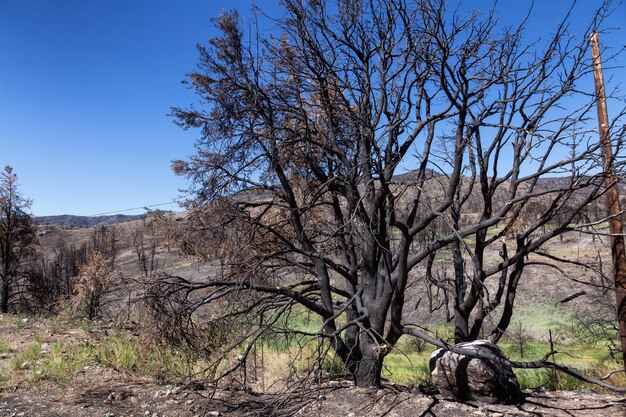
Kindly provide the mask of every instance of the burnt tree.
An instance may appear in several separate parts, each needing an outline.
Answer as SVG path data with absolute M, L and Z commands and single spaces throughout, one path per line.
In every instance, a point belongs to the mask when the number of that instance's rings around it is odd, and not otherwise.
M 33 217 L 27 212 L 31 204 L 30 200 L 23 197 L 18 188 L 17 177 L 11 166 L 6 166 L 0 176 L 0 260 L 1 264 L 0 277 L 0 313 L 8 313 L 10 302 L 19 287 L 27 258 L 33 254 L 33 247 L 36 243 L 36 228 Z
M 493 338 L 508 327 L 516 289 L 529 254 L 538 251 L 545 242 L 575 228 L 571 210 L 553 227 L 546 229 L 567 202 L 580 210 L 604 193 L 597 146 L 587 122 L 594 100 L 577 83 L 590 72 L 586 33 L 576 37 L 567 32 L 567 17 L 547 43 L 525 43 L 523 26 L 501 30 L 493 13 L 455 15 L 439 0 L 316 1 L 284 0 L 282 18 L 267 18 L 272 30 L 266 33 L 252 22 L 246 31 L 237 12 L 224 12 L 215 22 L 222 34 L 199 47 L 200 59 L 197 70 L 189 74 L 189 84 L 207 107 L 173 108 L 173 115 L 182 127 L 201 129 L 196 156 L 173 163 L 174 171 L 189 178 L 196 197 L 188 206 L 210 212 L 209 222 L 200 223 L 194 238 L 206 233 L 202 256 L 220 258 L 224 268 L 200 282 L 172 276 L 162 279 L 163 294 L 201 290 L 202 297 L 189 308 L 232 301 L 243 307 L 222 309 L 225 314 L 261 314 L 267 319 L 238 342 L 254 343 L 271 325 L 297 307 L 320 317 L 320 331 L 310 335 L 326 339 L 359 386 L 379 386 L 383 359 L 404 333 L 415 333 L 405 318 L 406 289 L 418 275 L 427 273 L 437 251 L 453 251 L 454 278 L 438 284 L 451 291 L 458 341 L 476 338 L 486 315 L 499 306 L 505 310 Z M 525 207 L 540 199 L 550 201 L 545 210 L 522 227 L 516 226 Z M 501 260 L 489 263 L 483 253 L 491 245 L 501 245 Z M 479 215 L 474 222 L 463 222 L 462 215 L 470 203 L 479 207 Z M 597 29 L 609 5 L 603 5 L 588 28 Z M 545 187 L 541 179 L 556 176 L 567 177 Z M 496 280 L 496 295 L 486 291 L 488 280 Z M 502 241 L 514 226 L 514 242 Z M 414 170 L 399 180 L 405 166 Z

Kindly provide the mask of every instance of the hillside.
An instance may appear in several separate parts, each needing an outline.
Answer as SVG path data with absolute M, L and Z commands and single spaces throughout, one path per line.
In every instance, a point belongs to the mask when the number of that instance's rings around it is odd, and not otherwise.
M 180 275 L 192 280 L 202 280 L 213 267 L 211 263 L 179 256 L 177 249 L 166 245 L 156 237 L 151 218 L 144 215 L 132 216 L 119 214 L 110 216 L 74 216 L 70 215 L 38 217 L 37 222 L 42 225 L 39 239 L 40 245 L 39 252 L 45 255 L 46 260 L 51 261 L 61 246 L 79 248 L 84 245 L 93 247 L 96 228 L 104 225 L 110 236 L 105 238 L 109 247 L 114 248 L 116 269 L 123 282 L 159 272 Z M 580 269 L 572 269 L 573 273 L 565 277 L 568 285 L 563 285 L 563 276 L 555 269 L 541 264 L 542 259 L 535 255 L 530 255 L 538 262 L 527 267 L 519 290 L 517 302 L 522 307 L 536 299 L 562 300 L 574 294 L 585 292 L 583 296 L 577 296 L 568 305 L 587 310 L 592 309 L 596 298 L 585 284 L 596 279 Z M 557 256 L 563 256 L 574 261 L 595 262 L 600 254 L 605 261 L 610 259 L 607 239 L 579 232 L 570 232 L 561 238 L 550 241 L 544 248 L 544 252 Z M 406 312 L 427 322 L 440 322 L 445 319 L 442 309 L 433 312 L 423 304 L 419 305 L 419 300 L 424 297 L 422 272 L 419 268 L 415 272 L 414 283 L 408 287 L 407 299 L 413 298 L 416 305 L 415 311 Z M 408 204 L 414 190 L 411 181 L 415 176 L 415 171 L 410 171 L 396 178 L 395 185 L 400 204 Z M 424 188 L 432 200 L 440 198 L 442 190 L 446 188 L 447 178 L 436 172 L 430 171 Z M 466 204 L 467 208 L 462 215 L 462 222 L 467 224 L 477 221 L 482 209 L 482 202 L 478 192 L 474 192 Z M 269 191 L 242 190 L 232 198 L 238 201 L 257 201 L 271 199 Z M 563 187 L 567 180 L 563 178 L 547 178 L 539 181 L 536 191 L 539 195 L 544 190 Z M 487 249 L 489 262 L 500 262 L 500 244 L 496 243 Z M 438 261 L 443 264 L 451 260 L 451 252 L 442 249 Z M 538 206 L 545 206 L 549 204 L 552 194 L 537 197 Z M 504 191 L 497 191 L 494 197 L 496 207 L 505 201 Z M 438 291 L 429 302 L 436 304 L 443 302 Z M 179 221 L 184 217 L 184 213 L 174 213 Z M 499 188 L 506 189 L 507 183 Z M 536 214 L 534 210 L 529 216 Z
M 119 283 L 113 286 L 109 296 L 112 303 L 109 319 L 117 320 L 114 306 L 121 296 L 126 303 L 129 291 L 136 295 L 140 292 L 134 280 L 140 280 L 154 273 L 163 273 L 181 276 L 192 281 L 204 280 L 214 272 L 215 264 L 179 255 L 177 248 L 169 246 L 155 235 L 152 219 L 148 218 L 111 225 L 104 229 L 88 228 L 68 228 L 48 226 L 40 233 L 38 250 L 47 262 L 54 264 L 62 247 L 65 252 L 79 251 L 81 247 L 92 248 L 95 241 L 106 241 L 104 251 L 114 248 L 115 268 L 119 277 Z M 526 268 L 517 296 L 519 316 L 537 310 L 537 303 L 563 305 L 568 319 L 578 312 L 597 310 L 598 294 L 598 278 L 581 268 L 567 268 L 569 273 L 566 277 L 558 270 L 542 264 L 545 259 L 537 255 L 530 255 L 531 264 Z M 571 232 L 559 239 L 554 239 L 544 246 L 543 253 L 562 257 L 578 262 L 597 262 L 600 255 L 607 263 L 610 258 L 607 238 L 578 232 Z M 443 307 L 431 311 L 429 305 L 440 306 L 444 299 L 440 292 L 428 295 L 424 293 L 425 278 L 422 270 L 417 268 L 407 291 L 407 307 L 406 315 L 425 323 L 440 324 L 446 321 Z M 488 247 L 486 261 L 499 262 L 501 258 L 499 254 L 500 246 L 496 244 Z M 442 250 L 437 262 L 443 266 L 450 262 L 452 255 L 450 251 Z M 559 302 L 575 294 L 579 294 L 564 304 Z M 184 214 L 176 214 L 176 218 L 180 219 Z M 104 234 L 96 237 L 97 230 Z M 430 298 L 427 304 L 425 299 L 426 295 Z M 497 283 L 488 281 L 489 286 Z M 414 305 L 413 309 L 408 308 L 409 304 Z
M 38 216 L 34 218 L 36 222 L 41 225 L 53 225 L 69 227 L 91 228 L 99 226 L 108 226 L 135 220 L 139 220 L 145 217 L 145 215 L 130 215 L 114 214 L 116 215 L 92 216 L 60 215 L 48 216 Z
M 564 390 L 588 388 L 566 379 L 557 384 L 550 382 L 550 373 L 519 374 L 527 396 L 525 403 L 511 406 L 453 402 L 433 393 L 428 386 L 428 357 L 430 348 L 404 341 L 389 355 L 384 388 L 376 393 L 355 388 L 340 374 L 326 375 L 319 386 L 302 385 L 293 378 L 293 369 L 307 370 L 305 350 L 262 349 L 250 363 L 243 390 L 238 374 L 218 389 L 207 384 L 188 389 L 181 382 L 189 379 L 176 352 L 156 350 L 138 338 L 137 319 L 141 317 L 141 282 L 154 273 L 167 273 L 198 281 L 215 274 L 214 264 L 179 256 L 177 249 L 160 240 L 152 218 L 142 218 L 104 227 L 88 228 L 42 227 L 39 251 L 49 265 L 63 264 L 71 253 L 78 257 L 83 249 L 98 246 L 100 250 L 112 251 L 118 279 L 105 295 L 103 321 L 92 323 L 64 322 L 58 318 L 37 319 L 6 315 L 0 317 L 0 354 L 0 415 L 59 416 L 133 416 L 138 415 L 181 416 L 315 415 L 319 417 L 384 415 L 391 416 L 429 415 L 454 416 L 477 415 L 529 415 L 573 416 L 618 415 L 625 406 L 623 396 L 600 393 L 542 390 L 544 386 Z M 586 371 L 605 374 L 609 368 L 604 346 L 597 344 L 591 351 L 580 335 L 579 316 L 596 317 L 598 310 L 598 293 L 584 283 L 596 279 L 584 271 L 569 269 L 567 278 L 557 270 L 541 264 L 541 258 L 531 255 L 531 261 L 538 261 L 527 269 L 518 293 L 518 307 L 509 336 L 503 343 L 508 354 L 518 359 L 522 343 L 527 344 L 525 361 L 545 355 L 548 333 L 552 333 L 559 347 L 576 354 L 565 361 L 581 361 Z M 407 319 L 419 323 L 444 339 L 449 336 L 443 308 L 434 308 L 444 300 L 438 292 L 427 301 L 424 288 L 427 283 L 418 269 L 407 292 Z M 609 260 L 606 237 L 573 232 L 546 245 L 545 253 L 582 262 L 593 262 L 600 255 Z M 489 248 L 491 260 L 499 260 L 498 248 Z M 450 253 L 442 250 L 439 262 L 449 262 Z M 204 362 L 194 364 L 199 380 Z M 283 378 L 296 384 L 285 386 L 278 382 Z M 577 294 L 573 300 L 562 301 Z

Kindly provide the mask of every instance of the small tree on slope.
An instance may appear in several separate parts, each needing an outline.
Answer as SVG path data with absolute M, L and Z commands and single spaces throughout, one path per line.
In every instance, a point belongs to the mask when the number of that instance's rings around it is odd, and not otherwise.
M 36 229 L 33 218 L 27 212 L 31 204 L 30 200 L 24 198 L 18 190 L 17 177 L 11 166 L 6 166 L 0 176 L 0 260 L 1 264 L 0 275 L 0 313 L 8 313 L 10 301 L 19 286 L 19 280 L 27 257 L 33 253 L 33 246 L 36 242 Z

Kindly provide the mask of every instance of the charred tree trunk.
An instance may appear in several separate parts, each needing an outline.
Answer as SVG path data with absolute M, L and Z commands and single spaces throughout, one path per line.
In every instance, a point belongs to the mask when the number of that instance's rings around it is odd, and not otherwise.
M 375 340 L 368 336 L 361 336 L 358 349 L 359 353 L 358 357 L 352 358 L 353 362 L 349 364 L 348 368 L 352 375 L 355 385 L 362 388 L 373 388 L 380 387 L 381 381 L 381 377 L 384 355 L 383 353 L 384 347 Z
M 2 269 L 2 285 L 0 289 L 0 313 L 8 313 L 8 308 L 10 293 L 9 295 L 10 287 L 10 259 L 9 254 L 4 254 Z M 7 251 L 10 251 L 10 248 L 7 244 Z
M 2 285 L 0 297 L 0 313 L 8 313 L 9 297 L 9 293 L 10 287 L 9 282 L 7 278 L 5 278 L 2 283 Z

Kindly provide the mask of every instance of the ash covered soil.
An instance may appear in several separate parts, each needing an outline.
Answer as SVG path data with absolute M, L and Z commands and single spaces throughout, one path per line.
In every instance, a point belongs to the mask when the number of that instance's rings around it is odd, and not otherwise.
M 40 387 L 18 386 L 4 389 L 0 394 L 0 415 L 13 417 L 24 416 L 38 417 L 85 416 L 119 417 L 124 416 L 174 416 L 178 417 L 205 416 L 349 416 L 411 416 L 626 416 L 626 403 L 624 398 L 616 395 L 573 392 L 568 391 L 546 392 L 527 392 L 527 399 L 519 405 L 487 405 L 473 402 L 463 403 L 446 400 L 438 395 L 428 395 L 389 385 L 377 391 L 353 388 L 345 381 L 324 384 L 316 389 L 294 392 L 289 396 L 262 394 L 233 390 L 212 390 L 196 391 L 160 386 L 146 380 L 136 379 L 109 372 L 87 372 L 63 392 L 45 385 Z
M 347 416 L 386 416 L 390 417 L 445 416 L 626 416 L 626 396 L 622 395 L 560 391 L 526 391 L 525 402 L 515 405 L 489 405 L 472 402 L 464 403 L 447 400 L 439 395 L 426 393 L 393 384 L 385 384 L 381 390 L 354 389 L 349 381 L 329 381 L 317 386 L 295 389 L 278 394 L 267 394 L 242 390 L 234 386 L 229 389 L 198 386 L 177 386 L 155 383 L 154 379 L 137 376 L 102 366 L 87 366 L 63 389 L 58 384 L 46 380 L 35 382 L 29 377 L 31 371 L 27 369 L 14 371 L 0 389 L 0 417 L 60 417 L 65 416 L 114 417 L 131 416 L 135 417 L 248 416 L 313 416 L 324 417 Z M 60 337 L 69 343 L 89 339 L 93 335 L 80 329 L 70 329 L 52 334 L 48 322 L 31 320 L 25 325 L 17 326 L 5 318 L 0 325 L 0 340 L 11 344 L 11 350 L 0 355 L 0 370 L 7 372 L 15 355 L 36 338 L 44 347 Z

